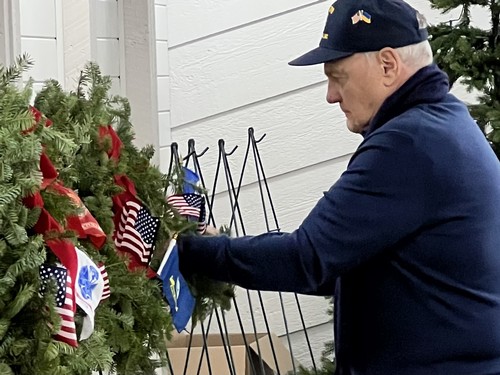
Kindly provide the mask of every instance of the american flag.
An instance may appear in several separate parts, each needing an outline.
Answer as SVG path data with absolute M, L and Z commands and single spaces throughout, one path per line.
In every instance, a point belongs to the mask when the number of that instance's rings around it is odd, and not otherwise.
M 140 263 L 146 266 L 149 262 L 157 231 L 159 227 L 159 219 L 152 216 L 144 206 L 137 202 L 131 200 L 126 202 L 123 208 L 118 227 L 115 232 L 115 237 L 114 241 L 118 250 L 128 252 L 134 255 Z
M 180 215 L 185 216 L 190 216 L 194 217 L 198 220 L 200 216 L 201 207 L 204 202 L 204 197 L 199 194 L 191 193 L 186 193 L 184 194 L 180 194 L 172 195 L 167 198 L 167 203 L 173 207 Z
M 195 219 L 198 223 L 198 231 L 203 233 L 206 229 L 205 216 L 205 198 L 201 194 L 193 193 L 186 193 L 180 194 L 170 195 L 167 199 L 167 203 L 173 207 L 179 214 L 188 218 L 189 219 Z
M 102 263 L 100 263 L 99 266 L 99 270 L 103 278 L 104 282 L 104 286 L 103 293 L 101 298 L 101 302 L 102 301 L 106 299 L 109 298 L 110 294 L 109 279 L 108 274 L 106 270 L 105 265 Z
M 72 281 L 65 267 L 52 265 L 40 265 L 41 289 L 42 294 L 45 290 L 50 279 L 55 280 L 57 286 L 56 301 L 56 305 L 55 310 L 59 315 L 61 319 L 61 325 L 60 330 L 56 333 L 54 337 L 56 340 L 64 342 L 74 347 L 78 347 L 76 329 L 74 321 L 73 300 L 73 294 Z

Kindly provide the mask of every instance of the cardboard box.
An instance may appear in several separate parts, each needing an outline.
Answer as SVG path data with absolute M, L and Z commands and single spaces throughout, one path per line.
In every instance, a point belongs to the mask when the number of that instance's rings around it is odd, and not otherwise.
M 230 345 L 230 353 L 227 347 L 228 354 L 232 355 L 235 371 L 231 373 L 223 344 L 223 340 L 220 334 L 207 334 L 207 343 L 211 372 L 209 371 L 206 352 L 203 351 L 203 335 L 193 335 L 187 367 L 186 375 L 270 375 L 278 373 L 284 375 L 293 370 L 292 358 L 289 351 L 275 334 L 268 335 L 268 333 L 244 334 L 249 348 L 246 348 L 243 334 L 232 334 L 225 336 Z M 190 334 L 181 334 L 174 337 L 168 344 L 168 354 L 174 375 L 183 375 L 189 346 Z M 276 356 L 275 361 L 271 347 L 271 339 Z M 258 359 L 259 347 L 261 355 L 262 362 Z M 198 373 L 199 364 L 202 357 L 200 370 Z M 276 367 L 277 361 L 279 372 Z

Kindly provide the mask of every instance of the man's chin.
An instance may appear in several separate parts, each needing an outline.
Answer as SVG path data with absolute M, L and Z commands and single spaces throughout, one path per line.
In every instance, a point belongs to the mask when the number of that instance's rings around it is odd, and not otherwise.
M 352 123 L 348 120 L 346 121 L 347 129 L 351 132 L 357 134 L 361 133 L 362 129 L 362 128 Z
M 354 124 L 348 119 L 347 118 L 346 123 L 347 127 L 350 132 L 357 134 L 364 134 L 368 129 L 369 128 L 369 124 L 364 125 Z

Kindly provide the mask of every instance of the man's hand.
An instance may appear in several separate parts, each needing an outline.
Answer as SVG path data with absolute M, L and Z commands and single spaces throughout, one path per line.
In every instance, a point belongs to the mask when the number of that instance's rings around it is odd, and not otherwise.
M 204 233 L 204 235 L 215 236 L 220 234 L 218 229 L 217 228 L 210 225 L 207 225 L 206 229 Z

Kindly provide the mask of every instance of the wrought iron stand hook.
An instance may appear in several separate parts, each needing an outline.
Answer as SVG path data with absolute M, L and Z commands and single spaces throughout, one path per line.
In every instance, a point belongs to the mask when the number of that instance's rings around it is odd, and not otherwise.
M 170 146 L 171 151 L 170 160 L 168 171 L 168 175 L 170 176 L 172 172 L 173 165 L 179 165 L 180 160 L 179 155 L 178 149 L 178 145 L 176 142 L 172 142 Z
M 209 149 L 209 147 L 207 147 L 199 154 L 196 153 L 195 147 L 195 143 L 194 139 L 189 139 L 188 142 L 188 154 L 183 159 L 184 162 L 185 160 L 185 166 L 188 163 L 190 158 L 192 157 L 197 159 L 198 158 L 202 157 Z
M 265 133 L 258 139 L 259 140 L 255 139 L 255 134 L 254 129 L 255 128 L 251 127 L 249 128 L 248 129 L 248 133 L 249 137 L 252 142 L 252 143 L 257 144 L 259 143 L 266 137 L 267 133 Z
M 219 139 L 218 143 L 219 149 L 225 157 L 226 156 L 231 156 L 235 152 L 238 147 L 238 145 L 234 146 L 234 147 L 229 153 L 225 151 L 225 143 L 224 139 Z

